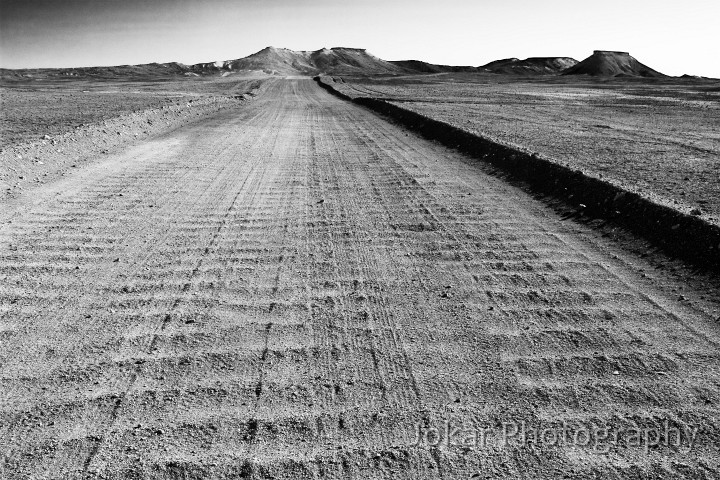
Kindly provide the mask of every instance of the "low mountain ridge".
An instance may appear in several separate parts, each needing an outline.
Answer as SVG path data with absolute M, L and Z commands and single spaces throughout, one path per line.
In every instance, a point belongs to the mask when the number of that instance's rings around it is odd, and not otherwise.
M 431 74 L 440 73 L 456 73 L 469 72 L 474 73 L 478 72 L 478 68 L 470 66 L 454 66 L 433 64 L 418 60 L 401 60 L 399 61 L 392 61 L 388 62 L 404 70 L 408 73 L 427 73 Z
M 520 61 L 520 59 L 515 57 L 511 58 L 494 60 L 478 68 L 488 70 L 492 70 L 498 68 L 504 67 Z
M 512 75 L 550 75 L 557 74 L 577 64 L 578 61 L 570 57 L 531 57 L 524 60 L 513 58 L 498 60 L 489 63 L 479 68 L 494 73 Z
M 360 49 L 339 47 L 328 49 L 322 49 L 317 51 L 311 52 L 310 56 L 311 60 L 318 70 L 318 73 L 322 73 L 339 75 L 366 74 L 395 74 L 404 73 L 402 69 L 390 62 L 381 59 L 369 53 L 364 49 Z
M 7 80 L 54 78 L 90 77 L 105 78 L 128 77 L 163 77 L 175 75 L 196 76 L 214 74 L 226 74 L 241 71 L 262 71 L 268 74 L 287 75 L 312 75 L 395 74 L 406 73 L 405 69 L 370 54 L 364 49 L 340 47 L 326 48 L 315 51 L 295 51 L 283 48 L 267 47 L 260 51 L 240 59 L 201 63 L 190 65 L 175 62 L 99 67 L 24 69 L 13 70 L 0 68 L 0 78 Z
M 262 72 L 275 75 L 404 75 L 454 73 L 472 73 L 523 76 L 552 75 L 584 75 L 614 77 L 667 77 L 640 62 L 625 52 L 597 51 L 581 62 L 569 57 L 532 57 L 525 59 L 511 58 L 496 60 L 479 67 L 438 65 L 418 60 L 385 61 L 369 53 L 365 49 L 341 47 L 325 48 L 314 51 L 296 51 L 283 48 L 267 47 L 244 58 L 186 65 L 176 62 L 100 67 L 26 69 L 0 69 L 0 80 L 12 81 L 73 78 L 124 79 L 158 79 L 183 76 L 231 75 L 240 72 Z
M 309 55 L 305 52 L 298 52 L 282 48 L 266 47 L 265 49 L 240 59 L 226 61 L 219 70 L 231 71 L 234 70 L 261 70 L 267 73 L 286 75 L 311 74 L 316 70 L 309 60 Z

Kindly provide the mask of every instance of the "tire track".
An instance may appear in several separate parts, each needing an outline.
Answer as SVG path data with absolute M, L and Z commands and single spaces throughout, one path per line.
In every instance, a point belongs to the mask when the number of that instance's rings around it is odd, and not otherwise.
M 252 165 L 248 175 L 240 186 L 230 204 L 224 212 L 221 221 L 210 238 L 201 257 L 180 290 L 180 294 L 170 307 L 158 328 L 159 332 L 154 334 L 145 352 L 148 356 L 152 354 L 161 335 L 173 318 L 174 314 L 187 295 L 192 285 L 193 281 L 198 275 L 206 257 L 215 246 L 227 225 L 240 196 L 244 193 L 245 187 L 249 179 L 254 177 L 253 172 L 257 167 L 259 162 Z M 140 374 L 139 365 L 132 374 L 127 386 L 120 394 L 111 412 L 106 431 L 112 429 L 116 422 L 118 413 L 128 393 L 134 386 Z M 92 448 L 88 456 L 83 463 L 83 471 L 85 474 L 104 441 L 105 435 L 104 433 Z

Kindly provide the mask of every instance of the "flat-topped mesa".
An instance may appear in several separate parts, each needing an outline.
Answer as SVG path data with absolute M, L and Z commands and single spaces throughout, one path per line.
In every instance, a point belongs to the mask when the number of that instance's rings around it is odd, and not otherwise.
M 629 52 L 615 51 L 595 50 L 594 49 L 593 55 L 603 55 L 603 54 L 607 55 L 630 56 Z
M 332 47 L 328 50 L 336 51 L 337 50 L 343 51 L 341 50 L 349 51 L 353 51 L 362 53 L 367 52 L 367 50 L 362 48 L 344 47 Z
M 665 77 L 665 75 L 641 63 L 629 54 L 629 52 L 613 51 L 595 50 L 593 54 L 581 62 L 562 71 L 561 75 L 584 75 L 604 77 L 635 77 L 658 78 Z

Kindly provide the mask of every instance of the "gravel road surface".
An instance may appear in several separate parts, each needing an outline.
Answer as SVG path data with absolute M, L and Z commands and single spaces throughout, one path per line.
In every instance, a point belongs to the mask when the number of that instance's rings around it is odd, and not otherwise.
M 720 333 L 716 297 L 704 295 L 650 267 L 588 227 L 563 218 L 539 200 L 487 172 L 459 154 L 422 139 L 357 106 L 331 96 L 309 79 L 277 80 L 253 102 L 102 159 L 0 207 L 0 478 L 387 478 L 718 478 L 720 474 Z

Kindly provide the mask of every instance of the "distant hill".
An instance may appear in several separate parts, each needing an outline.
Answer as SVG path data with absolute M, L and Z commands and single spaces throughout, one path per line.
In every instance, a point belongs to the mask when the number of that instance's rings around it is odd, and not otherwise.
M 156 63 L 136 65 L 127 65 L 104 67 L 53 68 L 33 69 L 0 69 L 0 80 L 19 80 L 52 78 L 59 79 L 65 78 L 69 79 L 76 78 L 153 78 L 197 74 L 209 69 L 203 64 L 189 66 L 174 62 L 169 63 Z
M 246 70 L 262 70 L 268 73 L 287 75 L 315 75 L 319 74 L 338 75 L 369 74 L 392 74 L 403 73 L 402 69 L 384 60 L 377 58 L 363 49 L 341 47 L 325 48 L 315 51 L 295 51 L 283 48 L 267 47 L 261 51 L 244 58 L 236 60 L 227 61 L 218 69 L 227 71 Z
M 386 61 L 369 54 L 365 49 L 358 49 L 337 47 L 335 48 L 318 50 L 310 53 L 310 58 L 319 73 L 342 75 L 365 74 L 393 74 L 404 73 L 402 68 L 395 65 L 391 62 Z
M 311 63 L 306 52 L 297 52 L 283 48 L 267 47 L 266 48 L 247 57 L 223 62 L 222 66 L 218 65 L 219 70 L 229 71 L 236 70 L 261 70 L 267 73 L 272 73 L 285 75 L 310 74 L 314 73 L 316 69 Z
M 562 75 L 584 75 L 610 77 L 665 77 L 667 76 L 639 62 L 627 52 L 607 51 L 596 50 L 591 56 L 570 68 L 562 72 Z
M 389 61 L 394 65 L 403 69 L 409 73 L 449 73 L 472 72 L 478 72 L 478 68 L 470 66 L 458 66 L 438 65 L 416 60 L 401 60 L 399 61 Z
M 463 72 L 478 73 L 491 73 L 511 75 L 549 75 L 556 74 L 578 63 L 577 60 L 567 57 L 535 57 L 522 60 L 516 58 L 500 59 L 479 67 L 437 65 L 415 60 L 391 61 L 391 63 L 406 70 L 410 73 L 459 73 Z
M 557 74 L 577 64 L 578 61 L 569 57 L 532 57 L 524 60 L 513 58 L 498 60 L 489 63 L 478 68 L 479 69 L 499 74 L 516 75 L 550 75 Z
M 515 63 L 520 61 L 520 59 L 512 57 L 514 58 L 501 59 L 490 62 L 478 68 L 491 71 L 495 69 L 504 67 Z

